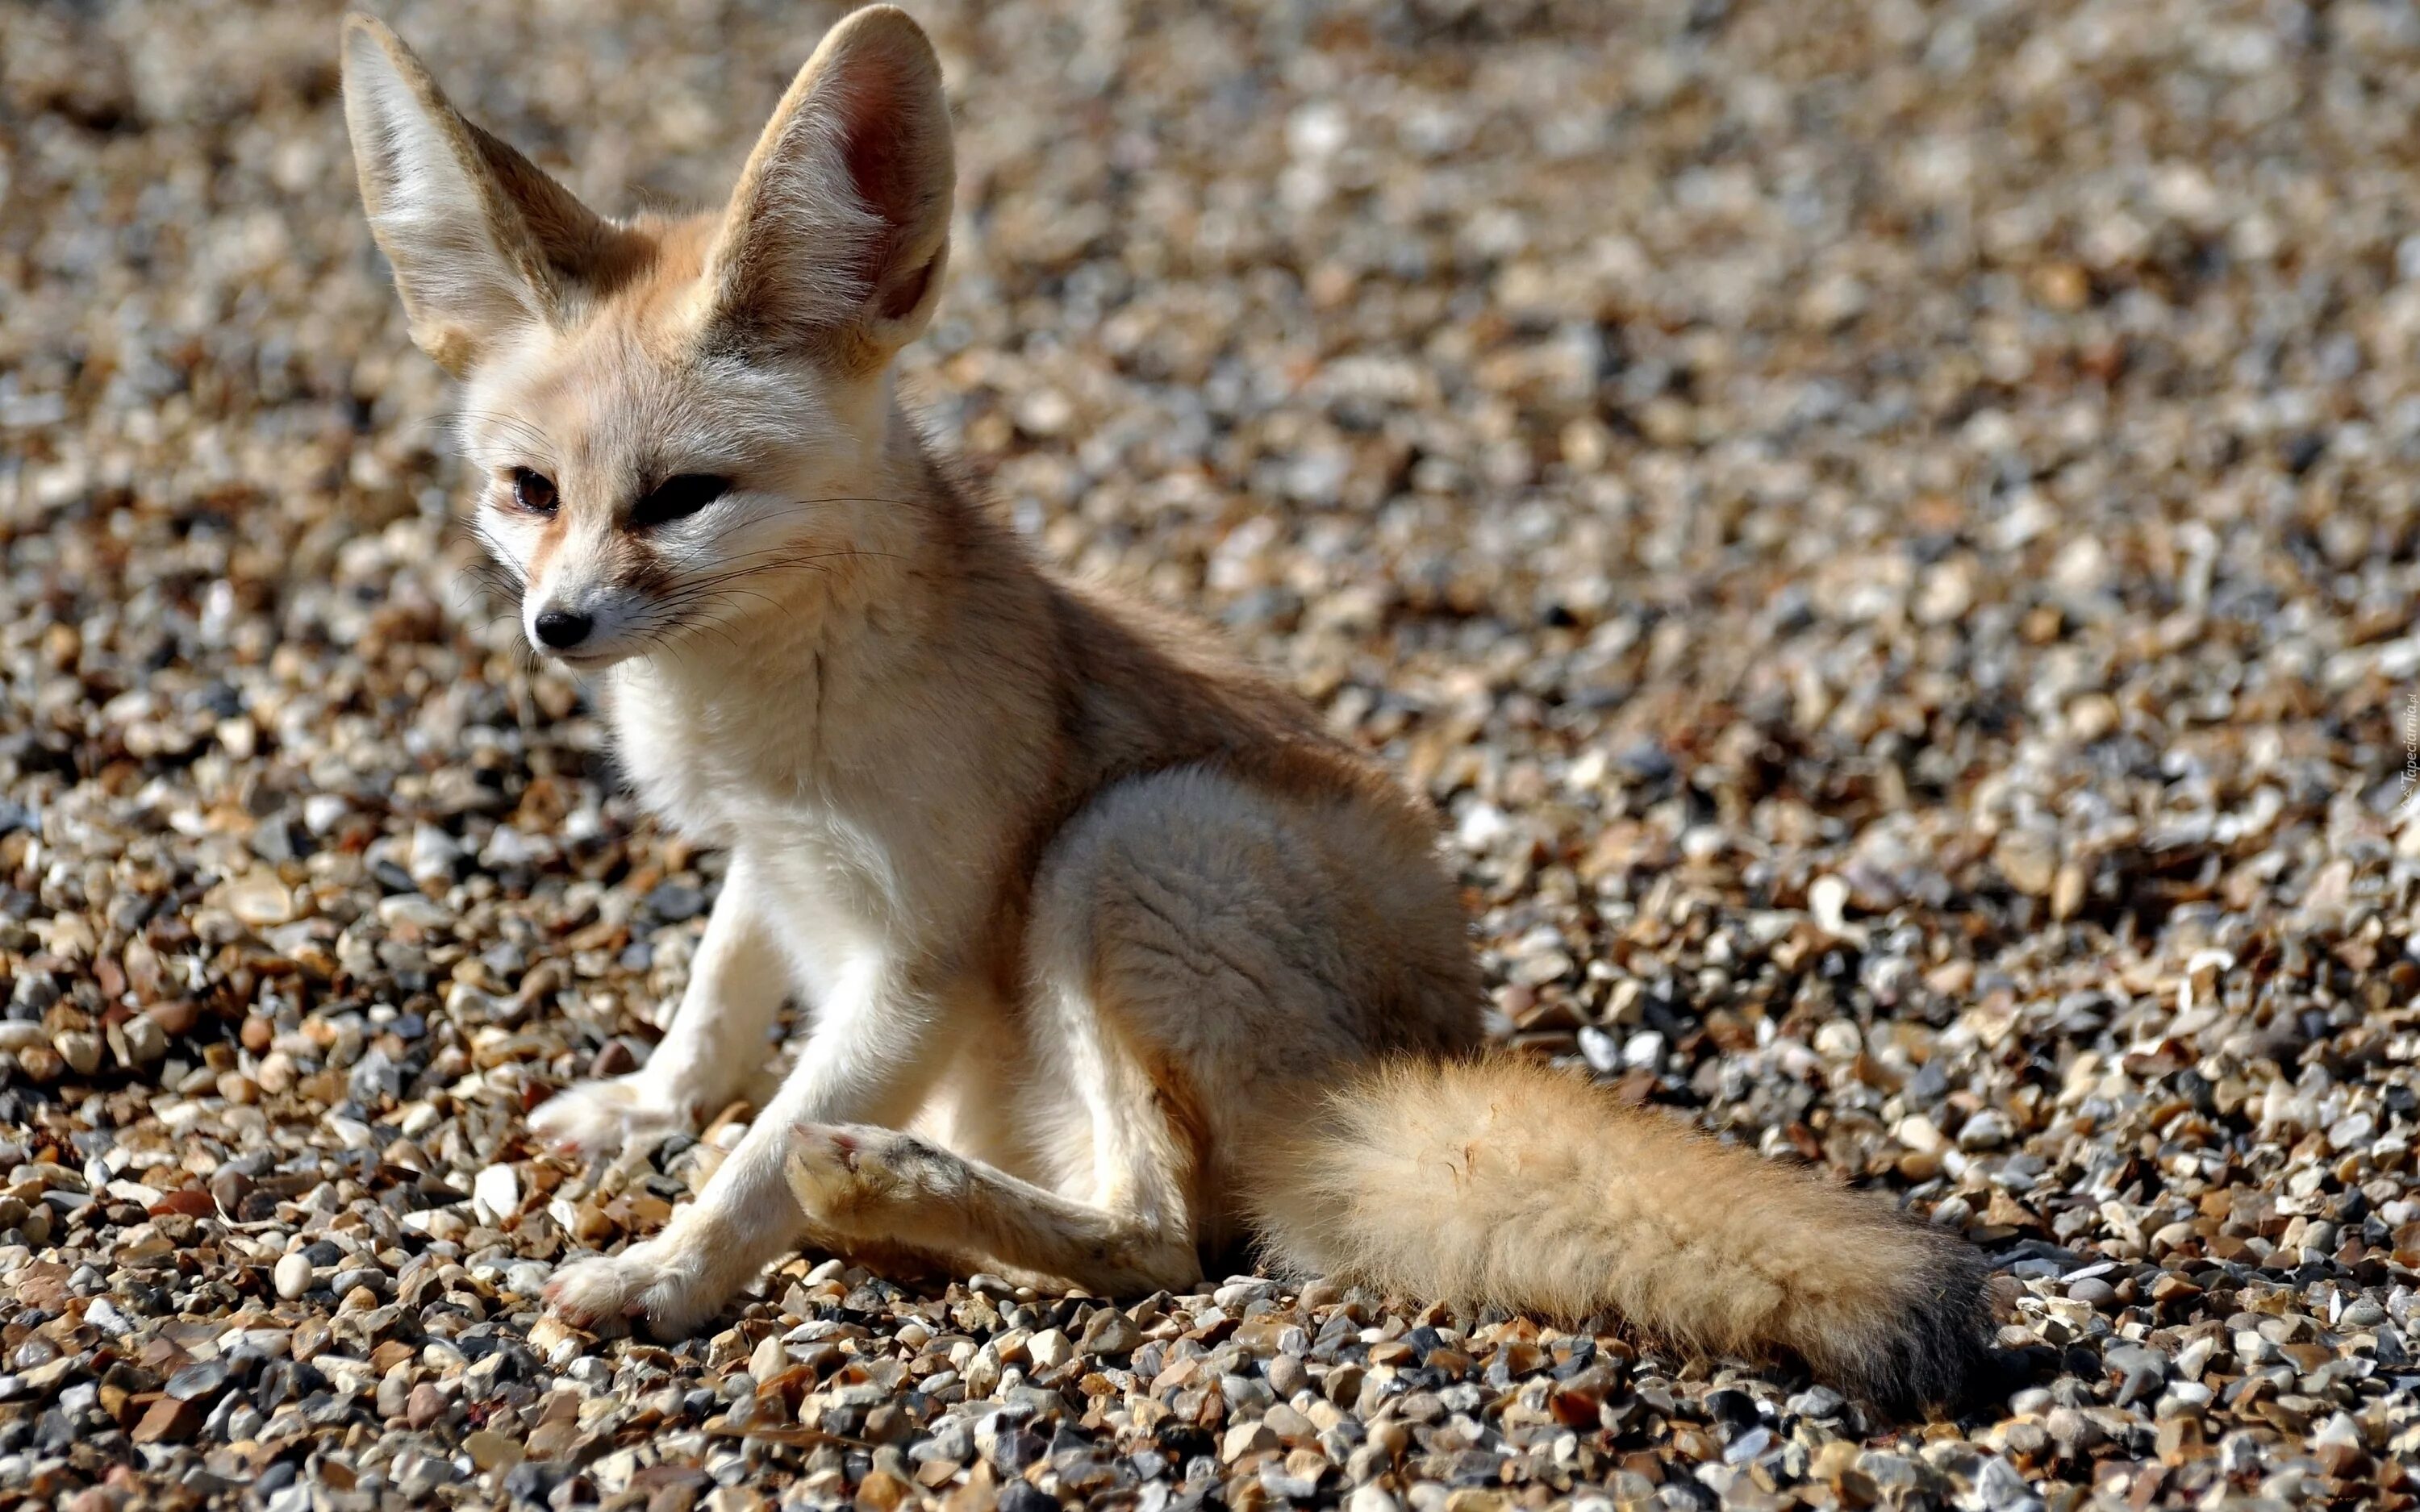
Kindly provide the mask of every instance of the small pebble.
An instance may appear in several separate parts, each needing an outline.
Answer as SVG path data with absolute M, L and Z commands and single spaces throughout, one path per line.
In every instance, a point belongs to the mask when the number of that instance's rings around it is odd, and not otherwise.
M 273 1272 L 273 1283 L 279 1296 L 290 1300 L 302 1297 L 310 1289 L 313 1282 L 313 1266 L 308 1257 L 300 1252 L 289 1252 L 278 1259 Z
M 566 1083 L 637 1070 L 692 981 L 730 858 L 644 812 L 604 731 L 601 684 L 530 659 L 513 594 L 483 586 L 450 380 L 412 346 L 352 173 L 332 32 L 258 6 L 0 7 L 0 1485 L 42 1506 L 484 1504 L 642 1509 L 1345 1505 L 1353 1512 L 1463 1512 L 1568 1498 L 1576 1507 L 2391 1505 L 2409 1499 L 2420 1365 L 2415 808 L 2406 788 L 2420 688 L 2420 269 L 2411 27 L 2393 7 L 1829 7 L 1413 0 L 1347 7 L 1129 8 L 1003 1 L 924 8 L 949 82 L 965 215 L 930 330 L 901 351 L 899 388 L 1035 555 L 1201 616 L 1435 804 L 1498 1037 L 1764 1157 L 1816 1165 L 1985 1255 L 1993 1338 L 2024 1380 L 1934 1422 L 1894 1421 L 1790 1364 L 1708 1357 L 1635 1330 L 1428 1305 L 1344 1279 L 1218 1274 L 1175 1294 L 1100 1299 L 800 1253 L 681 1342 L 620 1319 L 575 1329 L 544 1305 L 564 1265 L 657 1235 L 737 1145 L 756 1107 L 706 1108 L 696 1134 L 597 1160 L 537 1149 L 525 1116 Z M 784 7 L 725 7 L 686 27 L 632 0 L 546 8 L 465 0 L 412 33 L 459 106 L 616 212 L 716 193 L 817 24 Z

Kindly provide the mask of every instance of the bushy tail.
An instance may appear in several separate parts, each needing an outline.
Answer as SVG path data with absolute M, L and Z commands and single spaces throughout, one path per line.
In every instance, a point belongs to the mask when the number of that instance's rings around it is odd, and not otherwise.
M 1435 1300 L 1488 1304 L 1568 1320 L 1612 1310 L 1652 1335 L 1711 1352 L 1760 1356 L 1792 1352 L 1831 1384 L 1893 1412 L 1955 1399 L 1984 1353 L 1988 1325 L 1982 1257 L 1966 1242 L 1919 1224 L 1879 1199 L 1714 1140 L 1664 1115 L 1624 1106 L 1604 1088 L 1536 1062 L 1505 1056 L 1453 1061 L 1405 1060 L 1366 1072 L 1256 1162 L 1246 1189 L 1262 1241 L 1274 1263 Z

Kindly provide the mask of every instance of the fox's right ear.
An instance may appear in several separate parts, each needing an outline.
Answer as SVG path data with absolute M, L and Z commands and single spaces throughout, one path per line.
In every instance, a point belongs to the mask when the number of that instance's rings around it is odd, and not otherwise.
M 358 12 L 345 22 L 342 47 L 343 100 L 365 204 L 376 239 L 392 264 L 413 339 L 421 348 L 457 377 L 531 325 L 559 323 L 567 301 L 610 260 L 614 230 L 513 148 L 464 118 L 448 103 L 421 62 L 389 28 Z

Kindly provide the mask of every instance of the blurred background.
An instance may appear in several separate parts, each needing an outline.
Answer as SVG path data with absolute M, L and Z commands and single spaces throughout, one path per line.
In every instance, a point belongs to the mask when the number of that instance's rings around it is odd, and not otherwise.
M 1320 6 L 924 5 L 959 116 L 960 210 L 950 295 L 908 387 L 1050 558 L 1211 614 L 1450 805 L 1519 990 L 1605 994 L 1558 962 L 1621 962 L 1598 902 L 1636 903 L 1652 881 L 1796 903 L 1818 871 L 1841 871 L 1861 911 L 1962 899 L 1958 930 L 2017 938 L 2056 916 L 2154 933 L 2182 905 L 2352 901 L 2377 888 L 2403 756 L 2399 701 L 2412 688 L 2420 214 L 2412 140 L 2420 21 L 2397 5 L 1638 5 L 1377 0 Z M 512 625 L 448 621 L 440 537 L 453 486 L 440 374 L 412 349 L 359 212 L 335 91 L 333 6 L 13 5 L 0 18 L 6 204 L 0 232 L 0 518 L 8 533 L 12 785 L 199 751 L 262 688 L 259 781 L 378 791 L 459 759 L 468 725 L 520 776 L 538 745 L 589 746 L 570 687 L 511 666 Z M 833 10 L 829 6 L 404 4 L 387 12 L 460 104 L 607 209 L 711 202 Z
M 2289 1217 L 2248 1202 L 2239 1234 L 2204 1191 L 2286 1191 L 2312 1215 L 2360 1192 L 2347 1288 L 2410 1168 L 2412 883 L 2420 836 L 2398 809 L 2419 717 L 2420 16 L 2404 4 L 1594 3 L 1536 0 L 1152 5 L 934 2 L 914 6 L 940 49 L 959 125 L 960 200 L 949 293 L 905 381 L 1047 558 L 1211 616 L 1443 807 L 1507 1031 L 1761 1143 L 1905 1186 L 1981 1238 L 2157 1257 L 2164 1224 L 2277 1247 Z M 428 1033 L 397 1050 L 401 1092 L 433 1084 L 490 998 L 547 1008 L 498 1074 L 536 1085 L 641 1053 L 681 974 L 719 864 L 660 836 L 618 796 L 585 700 L 461 595 L 441 375 L 413 349 L 361 217 L 336 97 L 334 6 L 13 4 L 0 20 L 0 912 L 19 1018 L 82 1004 L 97 1023 L 163 993 L 199 1004 L 183 1075 L 250 1074 L 237 1026 L 403 1007 Z M 460 105 L 608 211 L 716 198 L 835 8 L 825 5 L 482 1 L 383 8 Z M 2366 1253 L 2420 1242 L 2408 1202 Z

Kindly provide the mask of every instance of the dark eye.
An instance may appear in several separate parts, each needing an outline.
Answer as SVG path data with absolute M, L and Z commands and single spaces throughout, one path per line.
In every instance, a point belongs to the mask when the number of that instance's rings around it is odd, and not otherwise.
M 557 511 L 558 500 L 555 486 L 550 478 L 525 468 L 516 468 L 512 473 L 514 499 L 517 505 L 527 512 L 543 517 L 551 517 Z
M 730 488 L 730 480 L 720 476 L 702 474 L 683 474 L 670 478 L 641 498 L 631 509 L 632 525 L 647 527 L 680 519 L 698 512 L 723 495 Z

